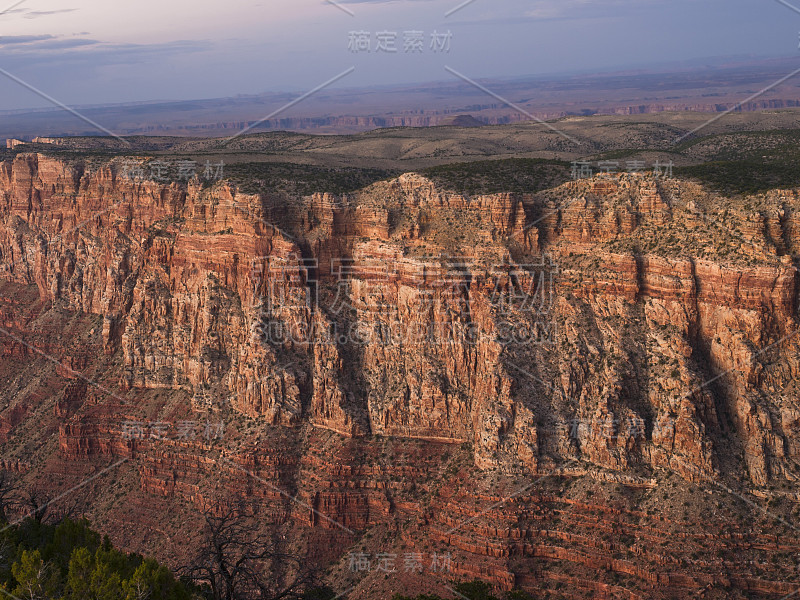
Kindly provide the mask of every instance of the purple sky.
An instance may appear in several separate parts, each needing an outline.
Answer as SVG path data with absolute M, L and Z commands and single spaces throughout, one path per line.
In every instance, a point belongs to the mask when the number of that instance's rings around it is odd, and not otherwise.
M 141 0 L 131 3 L 90 0 L 27 0 L 0 16 L 0 68 L 67 104 L 78 105 L 139 101 L 208 98 L 277 91 L 308 91 L 353 66 L 357 69 L 335 85 L 343 87 L 397 84 L 451 79 L 445 65 L 474 78 L 602 71 L 722 56 L 799 56 L 800 14 L 773 0 L 476 0 L 447 17 L 463 0 L 352 0 L 336 6 L 322 0 L 228 0 L 224 3 L 183 0 Z M 15 82 L 0 77 L 0 109 L 45 107 L 49 103 Z M 372 51 L 353 53 L 347 49 L 352 32 L 367 32 Z M 451 35 L 448 50 L 433 51 L 430 44 L 433 31 Z M 375 51 L 379 31 L 394 39 L 395 53 Z M 423 32 L 422 45 L 403 46 L 419 35 L 405 32 Z M 6 0 L 0 13 L 16 3 Z

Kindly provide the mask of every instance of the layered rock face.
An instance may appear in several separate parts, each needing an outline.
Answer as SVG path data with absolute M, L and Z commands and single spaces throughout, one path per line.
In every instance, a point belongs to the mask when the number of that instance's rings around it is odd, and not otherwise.
M 579 458 L 616 470 L 640 463 L 713 476 L 717 467 L 715 437 L 731 428 L 742 445 L 747 472 L 761 486 L 773 477 L 792 478 L 793 438 L 800 416 L 791 388 L 798 369 L 794 333 L 797 273 L 784 246 L 794 243 L 791 197 L 775 219 L 741 235 L 733 257 L 705 246 L 701 256 L 684 258 L 636 248 L 637 236 L 714 246 L 719 224 L 695 205 L 705 194 L 691 185 L 632 178 L 574 183 L 539 197 L 496 196 L 469 198 L 447 193 L 417 175 L 407 175 L 346 198 L 321 195 L 298 200 L 240 195 L 227 186 L 182 188 L 121 179 L 114 164 L 90 173 L 43 156 L 25 155 L 2 167 L 4 227 L 0 239 L 6 278 L 37 285 L 41 298 L 61 302 L 70 309 L 102 315 L 105 352 L 122 351 L 124 388 L 185 389 L 199 406 L 224 405 L 273 425 L 296 425 L 304 421 L 347 435 L 373 434 L 473 443 L 478 465 L 537 472 L 541 464 Z M 632 239 L 631 252 L 611 251 L 608 244 Z
M 312 430 L 344 440 L 396 439 L 469 448 L 476 469 L 511 476 L 587 476 L 645 487 L 669 471 L 694 483 L 744 476 L 751 486 L 797 482 L 800 411 L 795 381 L 800 367 L 797 333 L 798 192 L 777 192 L 719 209 L 723 200 L 690 183 L 631 175 L 578 181 L 535 195 L 460 196 L 412 173 L 344 197 L 321 194 L 305 198 L 242 195 L 228 185 L 167 185 L 123 179 L 113 162 L 94 170 L 40 155 L 22 155 L 0 166 L 0 250 L 4 280 L 38 288 L 38 300 L 98 319 L 100 351 L 115 368 L 113 380 L 98 388 L 78 377 L 87 361 L 73 358 L 67 373 L 73 385 L 59 400 L 63 455 L 131 454 L 132 449 L 113 437 L 119 426 L 111 408 L 92 413 L 81 403 L 106 404 L 132 414 L 145 393 L 177 393 L 198 414 L 230 411 L 277 430 Z M 354 519 L 347 503 L 300 485 L 325 513 Z M 153 484 L 164 457 L 152 458 L 152 488 L 179 495 L 181 475 Z M 2 347 L 9 354 L 26 328 L 9 316 Z M 11 400 L 0 430 L 7 437 L 26 412 Z M 371 515 L 397 510 L 391 500 L 381 509 L 372 496 Z M 354 473 L 329 473 L 327 486 Z M 436 534 L 475 552 L 473 545 L 440 533 Z M 333 468 L 323 451 L 315 468 Z M 543 545 L 529 556 L 550 556 Z

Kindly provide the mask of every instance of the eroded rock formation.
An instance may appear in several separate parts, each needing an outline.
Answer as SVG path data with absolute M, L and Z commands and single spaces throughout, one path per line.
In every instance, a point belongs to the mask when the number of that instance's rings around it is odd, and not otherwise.
M 797 338 L 797 192 L 776 192 L 756 198 L 757 209 L 731 204 L 691 183 L 634 175 L 578 181 L 534 195 L 462 196 L 440 189 L 423 177 L 410 173 L 342 198 L 322 193 L 306 198 L 243 195 L 227 184 L 182 186 L 124 179 L 113 161 L 93 169 L 30 153 L 0 165 L 0 250 L 4 279 L 18 286 L 36 286 L 38 301 L 95 319 L 99 347 L 38 348 L 15 308 L 3 308 L 3 356 L 45 354 L 58 357 L 61 376 L 71 381 L 57 400 L 61 454 L 66 457 L 109 455 L 144 457 L 143 488 L 196 500 L 199 493 L 185 478 L 206 468 L 191 442 L 159 455 L 119 438 L 120 421 L 134 417 L 145 392 L 171 392 L 187 412 L 234 411 L 261 427 L 322 432 L 340 441 L 382 438 L 471 448 L 471 460 L 480 471 L 527 476 L 566 473 L 647 487 L 659 473 L 675 472 L 688 482 L 716 481 L 743 474 L 753 487 L 797 481 L 800 413 L 795 381 L 800 367 Z M 337 474 L 323 451 L 268 468 L 258 456 L 250 467 L 272 481 L 299 469 L 327 482 L 321 491 L 300 476 L 300 486 L 317 509 L 356 528 L 371 526 L 400 510 L 388 494 L 323 491 L 355 476 L 353 470 Z M 549 533 L 507 532 L 499 538 L 538 537 L 543 543 L 517 548 L 522 555 L 557 558 L 651 580 L 643 568 L 549 547 Z M 29 395 L 6 398 L 0 433 L 7 440 L 36 404 Z M 102 385 L 82 374 L 94 359 L 97 351 L 112 368 Z M 437 534 L 473 553 L 472 541 L 451 539 L 435 527 Z M 407 500 L 409 513 L 422 514 L 421 506 Z M 247 465 L 244 450 L 230 455 Z

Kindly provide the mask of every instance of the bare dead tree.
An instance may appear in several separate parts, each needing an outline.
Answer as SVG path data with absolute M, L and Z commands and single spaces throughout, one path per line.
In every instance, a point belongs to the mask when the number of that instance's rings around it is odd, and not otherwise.
M 153 593 L 152 587 L 142 580 L 137 579 L 133 584 L 133 589 L 129 593 L 128 599 L 132 596 L 133 600 L 151 600 Z
M 199 586 L 208 586 L 213 600 L 277 600 L 302 598 L 305 591 L 312 588 L 317 581 L 314 572 L 300 557 L 280 549 L 275 537 L 263 531 L 256 519 L 241 509 L 224 507 L 214 514 L 208 509 L 204 510 L 203 537 L 188 565 L 179 571 Z
M 17 481 L 8 470 L 0 470 L 0 523 L 8 523 L 8 512 L 20 502 L 20 489 Z
M 40 485 L 36 484 L 29 488 L 25 488 L 21 482 L 11 473 L 0 469 L 0 523 L 8 523 L 9 513 L 16 514 L 21 512 L 41 523 L 47 516 L 57 522 L 67 518 L 75 519 L 84 513 L 78 498 L 69 496 L 61 498 L 56 504 L 50 492 Z
M 38 485 L 34 485 L 25 491 L 25 499 L 24 504 L 27 509 L 29 516 L 39 523 L 44 521 L 52 506 L 53 501 L 50 493 Z
M 79 520 L 85 515 L 85 506 L 77 496 L 70 495 L 62 498 L 50 505 L 50 520 L 56 522 L 60 522 L 66 519 Z

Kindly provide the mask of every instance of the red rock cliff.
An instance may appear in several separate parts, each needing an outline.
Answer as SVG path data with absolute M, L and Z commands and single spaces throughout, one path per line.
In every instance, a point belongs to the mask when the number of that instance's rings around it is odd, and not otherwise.
M 127 411 L 150 391 L 169 391 L 194 411 L 232 410 L 277 429 L 309 427 L 352 439 L 375 437 L 471 445 L 472 459 L 479 470 L 516 474 L 548 474 L 581 463 L 577 473 L 645 485 L 653 473 L 672 471 L 695 483 L 744 473 L 754 486 L 796 481 L 800 411 L 794 382 L 798 376 L 796 236 L 797 193 L 779 192 L 758 197 L 758 212 L 733 207 L 717 211 L 719 198 L 690 183 L 631 176 L 575 182 L 535 195 L 458 196 L 422 177 L 411 173 L 342 198 L 324 194 L 303 198 L 243 195 L 224 183 L 210 188 L 127 181 L 112 162 L 94 171 L 41 155 L 24 155 L 0 165 L 0 252 L 6 281 L 37 287 L 40 301 L 94 317 L 113 381 L 73 385 L 59 400 L 61 450 L 65 456 L 108 454 L 134 456 L 137 448 L 120 442 L 116 410 Z M 310 491 L 317 477 L 332 489 L 346 480 L 375 477 L 358 471 L 336 472 L 328 459 L 304 456 L 305 468 L 318 471 L 304 483 L 317 506 L 360 524 L 373 524 L 401 508 L 370 493 L 358 507 L 350 492 Z M 177 474 L 211 469 L 182 447 L 173 454 L 143 454 L 151 464 L 143 473 L 144 488 L 197 498 L 198 491 Z M 548 547 L 545 542 L 518 551 L 646 577 L 646 571 Z M 11 356 L 27 350 L 17 339 L 29 333 L 18 309 L 8 308 L 3 352 Z M 78 380 L 92 350 L 80 346 L 51 353 L 72 355 L 66 374 Z M 8 436 L 36 403 L 29 398 L 6 413 L 1 431 Z M 262 473 L 267 479 L 298 467 L 295 459 Z M 112 404 L 97 413 L 78 412 L 88 401 Z M 473 541 L 441 536 L 476 553 Z

